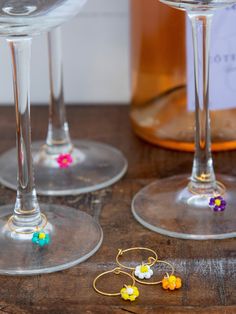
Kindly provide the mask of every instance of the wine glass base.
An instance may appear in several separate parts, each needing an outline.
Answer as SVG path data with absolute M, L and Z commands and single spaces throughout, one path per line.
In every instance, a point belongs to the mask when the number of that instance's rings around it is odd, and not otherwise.
M 103 237 L 103 233 L 101 228 L 97 222 L 90 216 L 83 212 L 65 206 L 40 204 L 42 212 L 47 216 L 48 223 L 44 230 L 50 233 L 51 241 L 48 246 L 40 247 L 32 243 L 32 234 L 27 236 L 17 237 L 14 236 L 15 232 L 10 232 L 8 226 L 7 222 L 13 211 L 14 205 L 9 205 L 0 207 L 0 246 L 1 250 L 0 269 L 0 274 L 15 275 L 31 275 L 55 272 L 69 268 L 84 261 L 90 257 L 98 250 L 101 245 Z
M 34 161 L 35 178 L 37 194 L 58 196 L 67 195 L 73 195 L 95 191 L 109 186 L 118 181 L 127 171 L 127 161 L 120 151 L 108 145 L 96 142 L 83 140 L 73 141 L 74 149 L 72 155 L 74 162 L 66 168 L 60 168 L 59 163 L 57 167 L 56 155 L 53 161 L 51 155 L 42 161 L 42 148 L 45 142 L 33 142 L 32 147 L 32 153 Z M 0 183 L 9 188 L 16 190 L 16 176 L 17 170 L 16 153 L 16 149 L 12 149 L 0 156 Z M 44 159 L 45 154 L 43 154 Z
M 231 238 L 236 237 L 236 179 L 229 176 L 217 176 L 217 178 L 226 188 L 226 192 L 223 196 L 228 203 L 224 212 L 213 212 L 208 205 L 210 195 L 206 196 L 202 196 L 190 193 L 187 187 L 188 183 L 188 179 L 186 175 L 180 175 L 172 177 L 158 180 L 145 187 L 136 194 L 132 202 L 132 212 L 137 221 L 149 229 L 158 233 L 176 238 L 202 240 Z

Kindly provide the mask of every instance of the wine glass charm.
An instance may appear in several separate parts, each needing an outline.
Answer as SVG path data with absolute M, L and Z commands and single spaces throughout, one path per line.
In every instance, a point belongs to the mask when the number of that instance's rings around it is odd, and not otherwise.
M 120 296 L 123 300 L 135 301 L 137 297 L 138 299 L 139 294 L 139 290 L 138 289 L 135 285 L 135 280 L 133 276 L 126 272 L 121 270 L 122 269 L 118 267 L 113 269 L 102 273 L 95 278 L 93 282 L 93 287 L 97 293 L 101 294 L 105 296 Z M 119 292 L 113 293 L 105 292 L 97 288 L 96 284 L 97 284 L 98 279 L 99 279 L 103 276 L 109 274 L 112 273 L 116 275 L 124 275 L 130 277 L 132 281 L 133 282 L 129 285 L 124 284 L 124 285 L 120 290 Z
M 151 249 L 142 247 L 133 247 L 135 248 L 124 249 L 126 250 L 119 249 L 116 257 L 116 261 L 119 266 L 124 268 L 127 269 L 132 270 L 133 273 L 132 274 L 136 277 L 135 279 L 137 282 L 136 278 L 143 279 L 150 279 L 153 275 L 153 271 L 151 267 L 157 262 L 158 258 L 158 257 L 155 251 Z M 143 262 L 134 267 L 131 267 L 127 266 L 120 262 L 120 258 L 123 254 L 135 250 L 144 251 L 148 251 L 152 253 L 154 255 L 147 258 L 147 262 Z
M 48 220 L 45 214 L 41 213 L 41 223 L 37 226 L 34 228 L 29 228 L 29 230 L 22 230 L 22 228 L 15 226 L 14 221 L 14 215 L 10 216 L 10 217 L 7 222 L 8 229 L 12 232 L 16 233 L 17 234 L 28 235 L 32 234 L 32 243 L 38 245 L 39 247 L 43 247 L 47 245 L 51 242 L 51 238 L 49 234 L 45 230 L 46 225 L 47 227 L 48 221 Z M 32 212 L 34 211 L 33 209 Z
M 209 202 L 209 206 L 212 210 L 214 212 L 223 212 L 225 210 L 227 203 L 225 199 L 221 196 L 216 196 L 211 198 L 210 198 Z

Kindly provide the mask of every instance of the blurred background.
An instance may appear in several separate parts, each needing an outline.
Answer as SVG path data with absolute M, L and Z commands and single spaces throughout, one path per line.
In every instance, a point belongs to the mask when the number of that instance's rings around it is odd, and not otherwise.
M 65 96 L 66 102 L 75 103 L 128 103 L 131 97 L 129 47 L 130 43 L 129 36 L 129 0 L 89 0 L 76 18 L 63 26 L 63 53 Z M 34 39 L 32 50 L 32 75 L 31 98 L 33 103 L 48 103 L 49 93 L 48 65 L 47 50 L 47 40 L 45 35 Z M 11 74 L 10 57 L 6 41 L 0 38 L 0 105 L 13 103 L 13 95 Z
M 189 151 L 194 151 L 194 105 L 193 54 L 190 24 L 186 23 L 186 17 L 184 13 L 169 7 L 156 0 L 88 0 L 78 16 L 64 25 L 62 31 L 65 101 L 71 104 L 131 104 L 130 115 L 132 126 L 137 135 L 150 142 L 164 147 Z M 236 32 L 235 28 L 236 14 L 236 6 L 219 11 L 215 16 L 212 25 L 210 65 L 210 105 L 212 122 L 211 127 L 212 146 L 213 150 L 221 150 L 236 149 Z M 31 102 L 35 104 L 48 104 L 49 95 L 48 53 L 47 35 L 34 38 L 32 50 Z M 0 39 L 0 105 L 13 104 L 13 93 L 9 50 L 4 39 Z

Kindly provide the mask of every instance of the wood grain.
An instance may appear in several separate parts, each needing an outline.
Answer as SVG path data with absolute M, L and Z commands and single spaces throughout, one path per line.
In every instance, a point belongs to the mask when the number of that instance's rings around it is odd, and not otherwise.
M 40 197 L 40 201 L 61 204 L 66 204 L 85 211 L 100 220 L 104 233 L 104 242 L 97 254 L 82 264 L 65 271 L 52 274 L 29 277 L 16 277 L 0 276 L 0 313 L 104 313 L 134 313 L 138 314 L 161 313 L 206 313 L 210 314 L 227 313 L 236 313 L 236 243 L 234 239 L 215 241 L 189 241 L 165 237 L 144 228 L 135 221 L 130 210 L 130 204 L 133 196 L 139 189 L 152 181 L 153 179 L 190 171 L 191 167 L 192 154 L 165 150 L 146 143 L 136 137 L 131 131 L 127 106 L 71 106 L 67 108 L 72 138 L 87 138 L 104 142 L 115 146 L 122 150 L 127 157 L 129 164 L 129 169 L 127 174 L 120 182 L 109 188 L 89 194 L 65 197 Z M 115 258 L 118 248 L 126 248 L 139 245 L 156 249 L 160 258 L 166 259 L 174 264 L 178 273 L 183 279 L 184 285 L 181 290 L 170 293 L 162 290 L 160 286 L 150 287 L 140 286 L 141 296 L 135 304 L 122 301 L 119 297 L 104 297 L 95 293 L 92 287 L 92 281 L 96 275 L 115 266 Z M 14 108 L 0 107 L 0 124 L 1 137 L 0 146 L 0 153 L 15 145 L 15 131 Z M 45 139 L 47 128 L 47 107 L 32 106 L 32 126 L 33 140 Z M 225 152 L 214 154 L 215 168 L 223 173 L 235 173 L 236 152 Z M 15 192 L 0 186 L 0 205 L 15 201 Z M 112 284 L 109 280 L 104 285 L 104 289 Z

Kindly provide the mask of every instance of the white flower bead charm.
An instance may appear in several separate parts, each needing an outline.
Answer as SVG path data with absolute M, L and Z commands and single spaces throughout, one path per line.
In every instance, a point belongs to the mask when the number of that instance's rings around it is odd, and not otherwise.
M 136 266 L 135 271 L 134 273 L 137 278 L 142 279 L 150 279 L 152 277 L 153 273 L 153 271 L 149 265 L 143 264 L 141 265 Z

